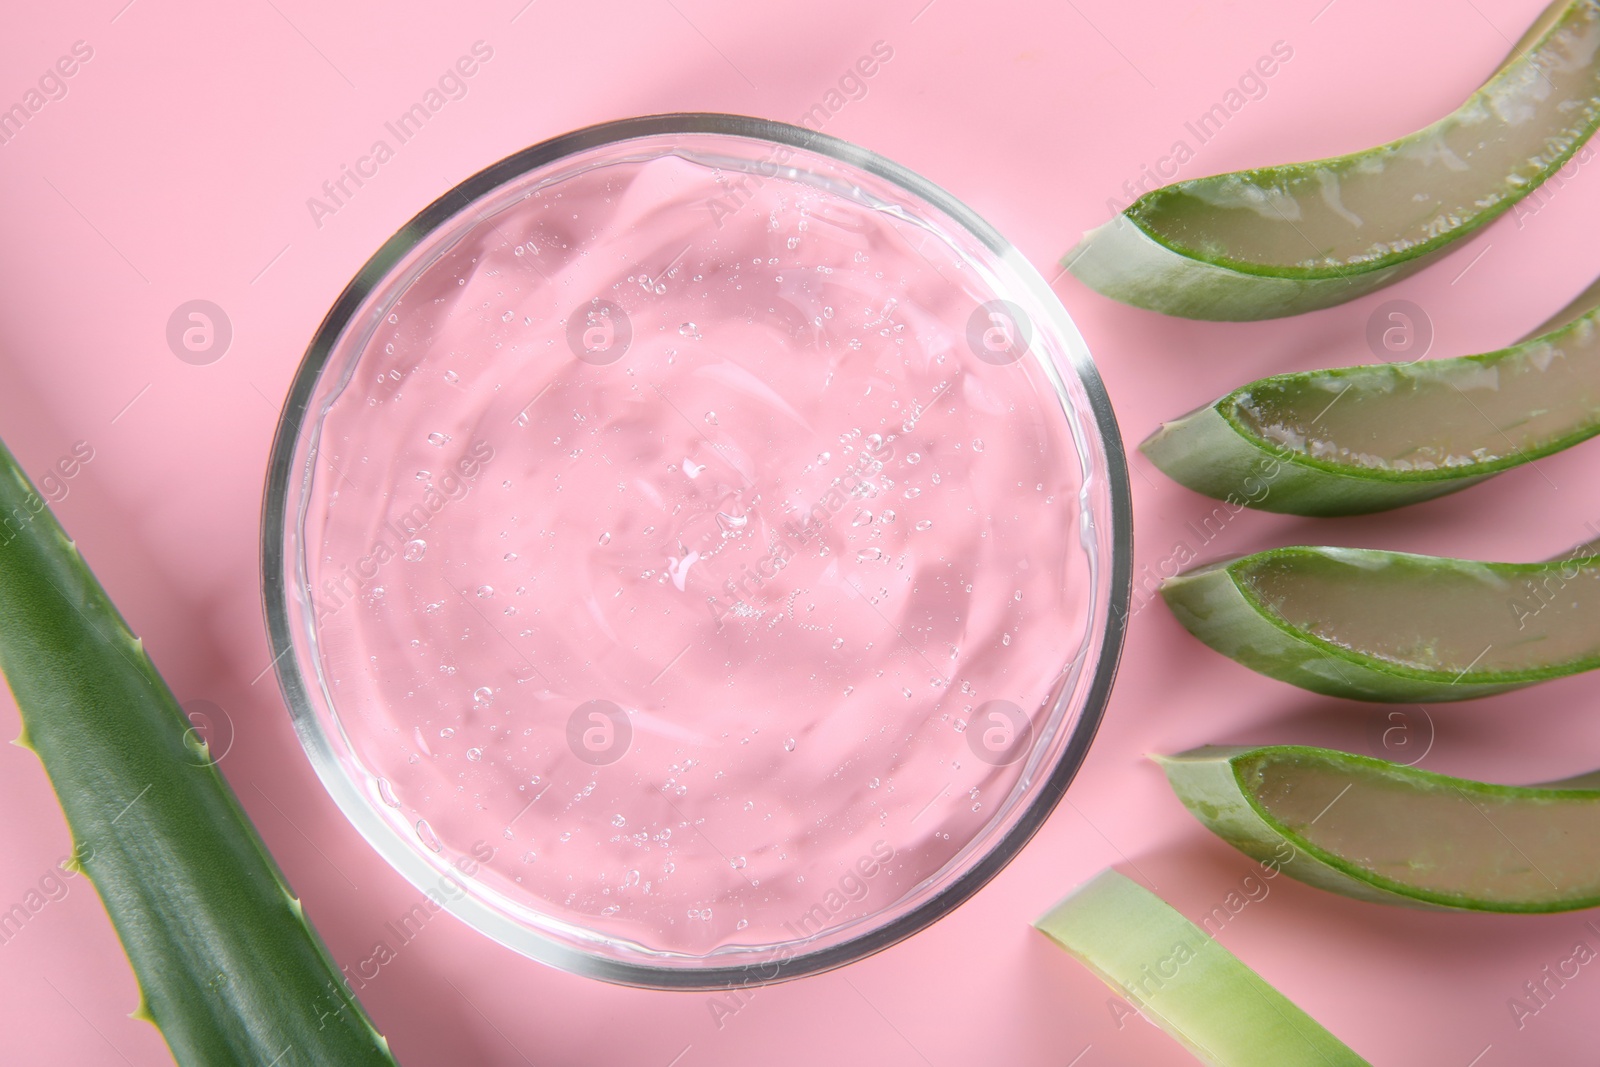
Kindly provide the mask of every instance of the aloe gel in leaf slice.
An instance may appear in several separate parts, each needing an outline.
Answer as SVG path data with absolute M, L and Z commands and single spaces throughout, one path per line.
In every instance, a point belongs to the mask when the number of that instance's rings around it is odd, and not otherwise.
M 1544 335 L 1494 353 L 1406 364 L 1381 364 L 1280 375 L 1255 381 L 1167 425 L 1141 444 L 1141 450 L 1171 478 L 1201 493 L 1264 510 L 1312 516 L 1359 514 L 1402 506 L 1466 488 L 1493 475 L 1572 446 L 1600 434 L 1600 308 Z
M 1556 912 L 1600 906 L 1600 789 L 1579 787 L 1583 780 L 1526 787 L 1497 785 L 1456 778 L 1357 755 L 1301 746 L 1206 747 L 1159 760 L 1181 802 L 1209 829 L 1249 856 L 1277 862 L 1282 872 L 1311 885 L 1361 899 L 1401 905 L 1503 912 Z M 1293 848 L 1293 857 L 1284 862 L 1285 844 Z
M 394 1067 L 387 1044 L 363 1013 L 243 811 L 147 655 L 11 454 L 0 443 L 0 664 L 23 716 L 22 744 L 40 756 L 74 836 L 76 867 L 93 880 L 137 976 L 142 1000 L 137 1014 L 156 1023 L 182 1067 L 355 1067 Z
M 1290 546 L 1194 569 L 1164 583 L 1161 592 L 1179 622 L 1212 648 L 1261 673 L 1319 693 L 1362 700 L 1430 703 L 1480 697 L 1600 667 L 1600 557 L 1586 556 L 1530 564 L 1492 563 L 1372 550 Z
M 1200 928 L 1150 892 L 1113 870 L 1106 870 L 1070 895 L 1034 924 L 1204 1063 L 1224 1067 L 1361 1067 L 1367 1063 Z
M 1435 260 L 1515 204 L 1567 162 L 1600 123 L 1600 4 L 1593 0 L 1559 4 L 1541 22 L 1539 32 L 1454 113 L 1411 136 L 1351 155 L 1178 182 L 1150 192 L 1085 238 L 1064 261 L 1085 284 L 1124 303 L 1195 319 L 1249 320 L 1279 317 L 1339 304 L 1396 281 Z

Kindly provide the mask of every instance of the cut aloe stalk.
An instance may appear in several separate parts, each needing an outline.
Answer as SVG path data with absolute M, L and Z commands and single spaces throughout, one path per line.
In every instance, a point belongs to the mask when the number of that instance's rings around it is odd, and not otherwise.
M 1593 776 L 1540 786 L 1504 786 L 1451 777 L 1358 755 L 1301 746 L 1207 747 L 1159 760 L 1180 800 L 1205 826 L 1247 855 L 1268 862 L 1297 880 L 1348 896 L 1390 904 L 1483 911 L 1530 913 L 1576 910 L 1600 905 L 1600 793 Z
M 1358 514 L 1402 506 L 1466 488 L 1493 475 L 1560 451 L 1600 433 L 1600 293 L 1596 290 L 1585 310 L 1554 331 L 1494 353 L 1406 364 L 1380 364 L 1280 375 L 1255 381 L 1171 423 L 1165 423 L 1140 449 L 1171 478 L 1190 488 L 1238 506 L 1310 516 Z
M 1111 221 L 1090 232 L 1064 261 L 1084 283 L 1112 298 L 1144 308 L 1197 319 L 1249 320 L 1279 317 L 1343 303 L 1402 278 L 1437 259 L 1517 203 L 1567 162 L 1600 124 L 1600 6 L 1591 0 L 1554 5 L 1529 40 L 1453 114 L 1409 137 L 1346 156 L 1178 182 L 1147 193 Z
M 1112 870 L 1106 870 L 1075 891 L 1034 924 L 1204 1063 L 1220 1067 L 1356 1067 L 1367 1063 L 1200 928 L 1150 892 Z
M 1490 563 L 1373 550 L 1289 546 L 1198 568 L 1163 583 L 1161 592 L 1179 621 L 1206 644 L 1256 671 L 1315 692 L 1361 700 L 1429 703 L 1481 697 L 1600 667 L 1600 556 L 1583 556 L 1530 564 Z
M 394 1065 L 386 1043 L 362 1011 L 235 798 L 144 650 L 8 450 L 0 443 L 0 664 L 22 713 L 23 733 L 17 742 L 40 756 L 75 838 L 74 865 L 95 884 L 138 979 L 142 1002 L 135 1014 L 159 1026 L 176 1060 L 185 1067 Z

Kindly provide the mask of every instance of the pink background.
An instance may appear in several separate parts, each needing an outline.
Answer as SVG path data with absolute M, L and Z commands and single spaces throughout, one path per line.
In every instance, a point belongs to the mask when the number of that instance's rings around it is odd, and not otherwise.
M 80 39 L 94 55 L 0 153 L 5 242 L 0 267 L 0 432 L 36 479 L 82 440 L 96 453 L 55 508 L 181 698 L 219 704 L 238 733 L 222 766 L 339 961 L 353 964 L 419 896 L 368 849 L 323 793 L 291 733 L 268 663 L 256 578 L 259 495 L 267 451 L 286 386 L 317 323 L 354 270 L 413 213 L 466 175 L 524 146 L 593 121 L 672 110 L 724 110 L 794 121 L 881 39 L 895 55 L 823 128 L 914 168 L 983 213 L 1045 272 L 1176 139 L 1279 40 L 1294 54 L 1183 170 L 1183 177 L 1352 150 L 1412 131 L 1452 108 L 1493 68 L 1544 0 L 1273 0 L 1039 3 L 656 0 L 435 5 L 256 0 L 220 7 L 182 0 L 106 0 L 18 8 L 0 39 L 0 106 L 9 106 Z M 1193 1062 L 1150 1025 L 1116 1018 L 1099 982 L 1027 926 L 1069 888 L 1109 863 L 1146 880 L 1194 917 L 1221 902 L 1253 866 L 1190 820 L 1143 754 L 1210 742 L 1303 741 L 1370 752 L 1387 710 L 1311 695 L 1254 675 L 1198 646 L 1158 603 L 1134 617 L 1120 681 L 1099 739 L 1069 797 L 1022 856 L 973 900 L 920 936 L 848 969 L 761 991 L 719 1029 L 705 996 L 612 988 L 519 958 L 445 916 L 435 920 L 362 993 L 405 1064 L 880 1064 L 1157 1065 Z M 1223 929 L 1220 939 L 1372 1062 L 1457 1066 L 1571 1062 L 1591 1044 L 1600 968 L 1586 968 L 1519 1031 L 1506 1002 L 1581 939 L 1600 945 L 1580 915 L 1525 918 L 1415 913 L 1352 902 L 1281 879 Z M 1502 220 L 1447 261 L 1382 294 L 1288 322 L 1228 325 L 1176 321 L 1112 304 L 1064 276 L 1054 283 L 1097 356 L 1128 440 L 1248 379 L 1276 371 L 1367 361 L 1366 318 L 1385 299 L 1415 300 L 1436 325 L 1435 356 L 1490 350 L 1535 325 L 1600 271 L 1593 239 L 1600 180 L 1581 168 L 1536 214 Z M 157 1031 L 130 1019 L 136 985 L 97 899 L 81 879 L 0 948 L 0 1041 L 7 1064 L 171 1062 Z M 1515 560 L 1544 557 L 1589 537 L 1600 508 L 1590 445 L 1454 497 L 1373 519 L 1312 521 L 1247 512 L 1201 551 L 1209 558 L 1290 543 L 1334 543 Z M 1508 781 L 1548 779 L 1600 765 L 1599 675 L 1433 712 L 1429 769 Z M 36 758 L 4 746 L 0 763 L 0 909 L 20 900 L 69 848 L 67 830 Z M 316 225 L 305 203 L 480 38 L 494 57 L 345 207 Z M 1139 566 L 1156 567 L 1213 507 L 1133 458 Z M 225 358 L 205 367 L 178 361 L 163 336 L 170 312 L 195 297 L 220 303 L 236 331 Z M 16 708 L 0 696 L 0 733 L 16 735 Z M 1428 726 L 1412 711 L 1419 751 Z

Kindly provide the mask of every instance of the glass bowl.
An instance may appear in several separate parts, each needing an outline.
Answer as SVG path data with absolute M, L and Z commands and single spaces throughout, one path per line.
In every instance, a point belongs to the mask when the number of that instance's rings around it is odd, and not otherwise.
M 484 169 L 426 208 L 373 256 L 326 315 L 293 382 L 273 448 L 263 514 L 264 603 L 279 681 L 307 756 L 346 817 L 427 900 L 510 948 L 572 972 L 644 987 L 721 988 L 783 980 L 852 962 L 920 930 L 968 898 L 1015 855 L 1053 809 L 1086 754 L 1112 686 L 1129 605 L 1131 520 L 1125 461 L 1112 410 L 1082 339 L 1045 281 L 998 233 L 941 189 L 869 151 L 805 129 L 736 115 L 680 114 L 611 122 L 549 140 Z

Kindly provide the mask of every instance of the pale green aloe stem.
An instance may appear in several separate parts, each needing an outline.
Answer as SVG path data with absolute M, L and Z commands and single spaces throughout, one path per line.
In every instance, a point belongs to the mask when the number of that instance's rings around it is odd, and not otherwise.
M 1106 870 L 1073 892 L 1034 925 L 1085 965 L 1088 969 L 1204 1063 L 1220 1067 L 1365 1067 L 1361 1058 L 1204 931 L 1152 893 L 1113 870 Z

